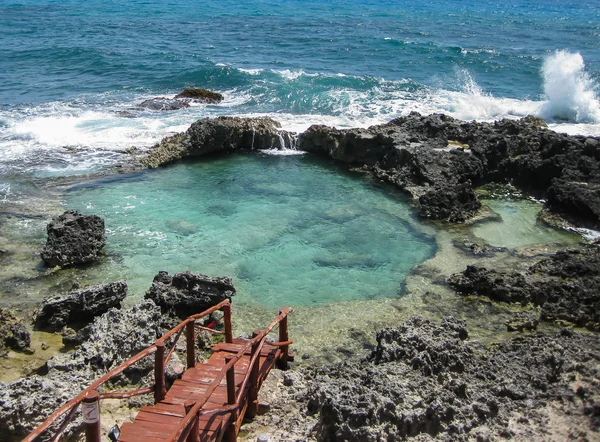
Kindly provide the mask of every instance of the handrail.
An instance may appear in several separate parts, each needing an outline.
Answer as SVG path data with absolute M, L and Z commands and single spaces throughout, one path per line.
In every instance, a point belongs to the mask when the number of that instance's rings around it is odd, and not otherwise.
M 170 435 L 168 439 L 169 442 L 180 441 L 183 434 L 187 430 L 189 425 L 193 423 L 195 418 L 199 418 L 199 416 L 213 414 L 220 414 L 228 412 L 233 412 L 239 408 L 241 400 L 249 378 L 251 369 L 256 360 L 259 356 L 267 336 L 277 324 L 281 322 L 292 310 L 291 308 L 281 309 L 281 313 L 263 330 L 247 342 L 245 346 L 236 353 L 229 362 L 224 365 L 208 388 L 202 401 L 197 402 L 186 415 L 179 425 Z M 214 391 L 218 386 L 229 369 L 233 367 L 237 361 L 241 358 L 250 347 L 257 342 L 260 347 L 255 353 L 247 369 L 242 386 L 235 403 L 230 406 L 208 412 L 202 412 L 201 408 L 204 406 Z
M 39 426 L 26 437 L 21 442 L 32 442 L 43 433 L 61 416 L 81 403 L 87 394 L 97 389 L 111 379 L 142 359 L 156 352 L 158 344 L 164 345 L 165 341 L 179 331 L 189 323 L 206 316 L 226 306 L 230 306 L 230 300 L 225 300 L 201 313 L 192 315 L 175 327 L 156 340 L 151 346 L 138 353 L 95 381 L 78 395 L 53 413 Z M 147 389 L 139 389 L 132 393 L 144 394 L 148 392 Z M 64 422 L 61 426 L 63 432 L 65 426 Z M 69 416 L 72 418 L 74 412 Z M 173 345 L 177 342 L 178 336 Z M 171 351 L 167 359 L 171 356 Z M 110 397 L 105 393 L 106 397 Z

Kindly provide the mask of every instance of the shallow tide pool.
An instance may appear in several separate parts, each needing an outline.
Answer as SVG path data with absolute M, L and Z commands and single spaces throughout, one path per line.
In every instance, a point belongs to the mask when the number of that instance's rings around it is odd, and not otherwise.
M 363 176 L 308 156 L 234 155 L 197 162 L 188 162 L 135 175 L 79 185 L 67 193 L 67 206 L 85 213 L 97 214 L 105 219 L 107 234 L 106 258 L 90 272 L 98 281 L 122 278 L 128 281 L 132 301 L 139 300 L 158 271 L 163 270 L 173 273 L 188 270 L 213 276 L 230 275 L 238 291 L 235 303 L 254 304 L 270 307 L 289 305 L 319 305 L 347 301 L 394 297 L 403 294 L 405 277 L 415 265 L 433 256 L 436 249 L 433 232 L 418 224 L 405 197 L 394 189 L 371 181 Z

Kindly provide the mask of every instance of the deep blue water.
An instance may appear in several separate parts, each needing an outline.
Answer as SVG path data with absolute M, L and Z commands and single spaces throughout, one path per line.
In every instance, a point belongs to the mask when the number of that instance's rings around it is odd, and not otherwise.
M 542 58 L 558 48 L 581 53 L 592 76 L 597 77 L 600 69 L 600 7 L 597 1 L 560 1 L 556 0 L 504 1 L 310 1 L 302 0 L 241 2 L 235 1 L 85 1 L 8 1 L 0 6 L 0 31 L 3 55 L 0 61 L 0 100 L 3 104 L 30 103 L 77 98 L 82 94 L 110 92 L 126 88 L 160 94 L 177 90 L 186 85 L 202 85 L 220 90 L 250 86 L 254 79 L 235 68 L 302 70 L 309 73 L 357 75 L 361 80 L 332 80 L 304 86 L 343 87 L 348 83 L 360 89 L 370 87 L 374 82 L 373 77 L 389 80 L 409 79 L 417 85 L 437 86 L 438 82 L 446 82 L 455 67 L 466 67 L 484 90 L 498 96 L 516 98 L 539 98 L 543 92 L 540 71 Z M 281 103 L 281 110 L 303 110 L 299 99 Z
M 414 110 L 424 113 L 444 112 L 463 119 L 490 120 L 536 114 L 547 118 L 557 130 L 600 135 L 600 105 L 597 98 L 597 86 L 600 81 L 600 3 L 596 0 L 562 1 L 555 0 L 337 1 L 292 0 L 243 2 L 226 0 L 198 2 L 188 0 L 154 1 L 4 0 L 0 2 L 0 173 L 45 175 L 83 172 L 114 162 L 118 149 L 149 146 L 166 134 L 184 129 L 196 119 L 204 116 L 269 114 L 280 120 L 285 128 L 301 131 L 314 122 L 346 127 L 381 123 Z M 226 100 L 218 106 L 204 105 L 169 113 L 140 110 L 134 106 L 146 98 L 175 94 L 186 86 L 206 87 L 224 93 Z

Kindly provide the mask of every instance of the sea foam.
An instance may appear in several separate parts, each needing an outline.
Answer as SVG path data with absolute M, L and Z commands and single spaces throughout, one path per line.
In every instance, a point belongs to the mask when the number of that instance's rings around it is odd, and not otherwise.
M 580 53 L 572 53 L 560 50 L 545 59 L 542 69 L 542 73 L 544 81 L 544 91 L 548 101 L 543 104 L 540 111 L 540 115 L 545 118 L 582 123 L 600 123 L 600 105 L 596 93 L 597 87 L 586 72 L 583 58 Z

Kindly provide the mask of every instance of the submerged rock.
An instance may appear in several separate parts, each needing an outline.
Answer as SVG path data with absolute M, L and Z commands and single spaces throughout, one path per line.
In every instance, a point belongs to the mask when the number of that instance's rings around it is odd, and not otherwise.
M 7 349 L 11 349 L 19 351 L 23 351 L 29 348 L 31 343 L 31 339 L 29 331 L 26 326 L 22 323 L 12 311 L 6 308 L 0 307 L 0 356 L 6 353 Z
M 161 271 L 154 278 L 152 285 L 145 295 L 145 299 L 150 299 L 157 305 L 161 307 L 163 314 L 174 316 L 180 319 L 184 319 L 193 314 L 199 313 L 235 295 L 236 291 L 230 277 L 218 277 L 212 278 L 199 273 L 183 272 L 171 276 L 166 271 Z
M 85 324 L 91 321 L 94 317 L 99 316 L 114 307 L 121 308 L 121 303 L 127 295 L 127 284 L 123 281 L 87 287 L 74 291 L 69 294 L 50 297 L 44 300 L 40 309 L 37 315 L 36 322 L 37 326 L 41 328 L 48 328 L 56 331 L 61 329 L 66 326 L 79 325 Z
M 539 315 L 533 312 L 519 312 L 514 314 L 512 318 L 506 322 L 507 331 L 517 331 L 521 332 L 525 330 L 536 330 L 539 323 Z
M 589 245 L 581 248 L 562 251 L 531 266 L 525 273 L 490 270 L 477 266 L 468 266 L 465 271 L 451 276 L 448 281 L 460 294 L 467 295 L 484 296 L 500 302 L 518 302 L 523 304 L 530 303 L 541 307 L 541 319 L 548 321 L 565 321 L 600 332 L 600 248 L 596 245 Z
M 106 242 L 104 224 L 104 220 L 98 216 L 81 214 L 75 211 L 67 211 L 52 220 L 47 227 L 47 242 L 41 253 L 41 258 L 51 267 L 58 266 L 65 267 L 90 262 L 97 259 Z
M 153 343 L 161 333 L 160 327 L 161 313 L 159 308 L 151 302 L 146 302 L 126 310 L 111 309 L 86 327 L 87 340 L 73 352 L 60 354 L 47 361 L 47 375 L 36 374 L 7 384 L 0 383 L 0 431 L 7 440 L 22 438 L 40 424 L 54 411 L 81 392 L 94 380 Z M 145 373 L 151 372 L 153 367 L 153 358 L 149 357 L 136 366 L 137 370 L 126 372 L 138 379 Z M 79 426 L 80 422 L 77 418 L 71 429 Z
M 600 390 L 597 383 L 593 384 L 596 373 L 597 358 L 590 358 L 588 354 L 600 351 L 600 339 L 596 336 L 577 333 L 524 335 L 489 350 L 482 349 L 466 341 L 467 333 L 464 321 L 447 317 L 439 323 L 417 317 L 411 319 L 398 328 L 381 330 L 377 335 L 378 346 L 367 359 L 352 358 L 343 363 L 317 369 L 308 375 L 311 387 L 308 392 L 308 412 L 318 414 L 319 421 L 312 434 L 320 441 L 351 440 L 371 441 L 417 439 L 451 441 L 488 440 L 492 436 L 528 440 L 547 427 L 546 408 L 549 401 L 566 416 L 569 424 L 587 431 L 590 436 L 597 433 L 596 401 Z M 581 382 L 591 386 L 584 396 L 577 396 L 570 385 L 574 376 Z
M 195 157 L 218 152 L 230 152 L 234 150 L 257 150 L 275 148 L 284 148 L 286 143 L 285 139 L 291 140 L 290 134 L 280 129 L 280 124 L 269 117 L 250 118 L 228 117 L 219 117 L 214 119 L 208 118 L 199 120 L 192 124 L 186 132 L 165 138 L 151 149 L 141 161 L 146 167 L 157 167 L 187 157 Z
M 177 110 L 189 107 L 189 104 L 185 102 L 180 100 L 167 98 L 163 97 L 158 97 L 150 99 L 141 102 L 138 106 L 141 108 L 152 110 L 161 111 Z

